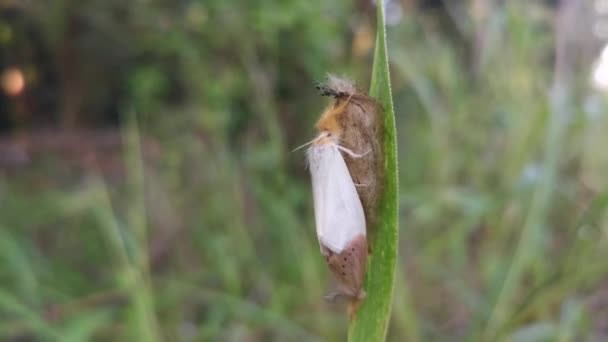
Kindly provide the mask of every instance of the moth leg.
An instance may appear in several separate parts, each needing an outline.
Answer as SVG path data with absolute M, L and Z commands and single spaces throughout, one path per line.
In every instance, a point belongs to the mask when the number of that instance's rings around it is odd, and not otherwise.
M 355 158 L 360 158 L 365 156 L 371 152 L 371 149 L 362 154 L 358 154 L 347 148 L 342 146 L 338 145 L 338 148 L 342 151 L 349 155 L 350 157 Z
M 354 185 L 357 187 L 365 187 L 369 186 L 369 184 L 365 184 L 355 183 Z
M 335 302 L 337 298 L 345 297 L 346 295 L 342 293 L 338 292 L 332 292 L 324 296 L 324 299 L 330 302 Z
M 320 251 L 323 256 L 326 260 L 327 261 L 329 260 L 329 256 L 330 258 L 334 253 L 328 248 L 319 241 L 320 249 Z

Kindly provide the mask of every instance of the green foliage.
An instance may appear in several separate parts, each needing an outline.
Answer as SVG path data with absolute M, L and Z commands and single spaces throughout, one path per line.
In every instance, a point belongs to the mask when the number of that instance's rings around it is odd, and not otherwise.
M 105 136 L 94 159 L 86 147 L 96 139 L 94 133 L 58 152 L 60 132 L 41 142 L 23 132 L 28 148 L 21 164 L 5 166 L 5 159 L 18 154 L 2 141 L 0 189 L 0 340 L 31 340 L 314 341 L 351 339 L 385 336 L 389 341 L 574 340 L 605 340 L 607 263 L 608 172 L 606 96 L 588 89 L 590 60 L 576 59 L 569 69 L 572 78 L 565 102 L 548 96 L 553 82 L 554 12 L 540 3 L 520 0 L 501 2 L 479 18 L 453 7 L 449 16 L 409 7 L 397 23 L 387 26 L 390 51 L 390 73 L 398 141 L 398 183 L 399 206 L 400 230 L 391 310 L 390 302 L 395 230 L 378 236 L 388 258 L 372 257 L 367 282 L 369 298 L 350 328 L 342 305 L 324 302 L 331 278 L 317 247 L 309 182 L 302 154 L 288 152 L 314 135 L 313 123 L 325 104 L 311 85 L 328 71 L 352 77 L 366 85 L 372 55 L 365 43 L 373 13 L 348 1 L 127 1 L 61 0 L 48 7 L 44 1 L 22 2 L 21 22 L 6 20 L 0 24 L 1 63 L 8 64 L 13 51 L 31 75 L 31 89 L 51 83 L 53 92 L 34 93 L 27 101 L 41 101 L 47 96 L 56 96 L 57 116 L 63 116 L 63 101 L 81 93 L 81 121 L 96 124 L 95 116 L 112 107 L 120 114 L 119 145 L 107 144 Z M 382 80 L 388 81 L 385 58 L 377 57 L 371 92 L 389 108 Z M 52 105 L 28 118 L 53 116 Z M 41 41 L 32 40 L 21 27 L 31 27 Z M 31 58 L 40 46 L 47 52 L 42 59 Z M 387 214 L 396 203 L 386 197 Z M 22 107 L 1 105 L 0 112 Z M 394 228 L 388 220 L 381 229 Z
M 384 111 L 383 115 L 385 128 L 383 145 L 385 164 L 384 194 L 382 195 L 379 207 L 379 224 L 374 229 L 372 245 L 373 250 L 368 267 L 365 288 L 367 292 L 367 296 L 349 329 L 349 341 L 384 341 L 389 323 L 397 255 L 398 227 L 398 195 L 399 197 L 397 158 L 397 143 L 394 113 L 391 93 L 390 76 L 386 40 L 386 31 L 384 21 L 384 6 L 377 6 L 377 28 L 376 43 L 370 90 L 370 95 L 378 100 Z

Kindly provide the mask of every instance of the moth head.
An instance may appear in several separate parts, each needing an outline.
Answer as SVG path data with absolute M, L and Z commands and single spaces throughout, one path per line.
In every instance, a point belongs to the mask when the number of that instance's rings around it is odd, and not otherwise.
M 321 131 L 326 131 L 331 133 L 337 137 L 341 137 L 343 132 L 343 127 L 342 122 L 352 95 L 345 98 L 338 98 L 329 106 L 326 109 L 322 114 L 319 120 L 316 125 L 316 128 Z
M 329 144 L 334 145 L 338 145 L 340 139 L 339 135 L 338 135 L 333 132 L 325 130 L 324 130 L 313 140 L 312 144 L 317 146 Z

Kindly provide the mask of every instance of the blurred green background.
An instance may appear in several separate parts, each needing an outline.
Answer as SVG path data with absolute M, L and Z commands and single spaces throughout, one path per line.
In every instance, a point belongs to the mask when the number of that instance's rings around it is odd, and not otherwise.
M 302 151 L 290 152 L 313 136 L 315 120 L 329 100 L 318 96 L 313 85 L 329 72 L 355 79 L 364 90 L 369 85 L 375 33 L 375 4 L 371 1 L 84 0 L 28 1 L 2 0 L 0 10 L 0 341 L 344 341 L 348 323 L 343 304 L 326 303 L 322 297 L 333 288 L 315 236 L 310 184 Z M 386 2 L 392 85 L 399 143 L 400 183 L 400 255 L 388 341 L 608 341 L 608 115 L 608 51 L 601 56 L 602 46 L 608 39 L 608 1 L 499 1 L 495 0 L 439 1 L 392 0 Z

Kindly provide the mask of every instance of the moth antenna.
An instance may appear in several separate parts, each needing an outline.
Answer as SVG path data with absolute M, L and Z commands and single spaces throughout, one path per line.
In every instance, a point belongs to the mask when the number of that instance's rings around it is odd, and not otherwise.
M 321 96 L 330 96 L 336 98 L 343 97 L 348 95 L 352 96 L 352 93 L 350 94 L 346 92 L 342 91 L 338 91 L 336 90 L 332 87 L 325 83 L 321 82 L 316 82 L 315 84 L 315 88 L 319 91 Z
M 325 84 L 321 82 L 317 82 L 315 83 L 315 87 L 318 91 L 319 90 L 321 96 L 330 96 L 334 97 L 338 94 L 331 89 Z
M 310 141 L 303 144 L 297 147 L 291 151 L 292 153 L 305 147 L 315 142 L 318 138 L 315 138 Z
M 297 147 L 293 150 L 291 151 L 292 153 L 305 147 L 323 138 L 330 136 L 331 134 L 327 132 L 323 132 L 310 141 Z

